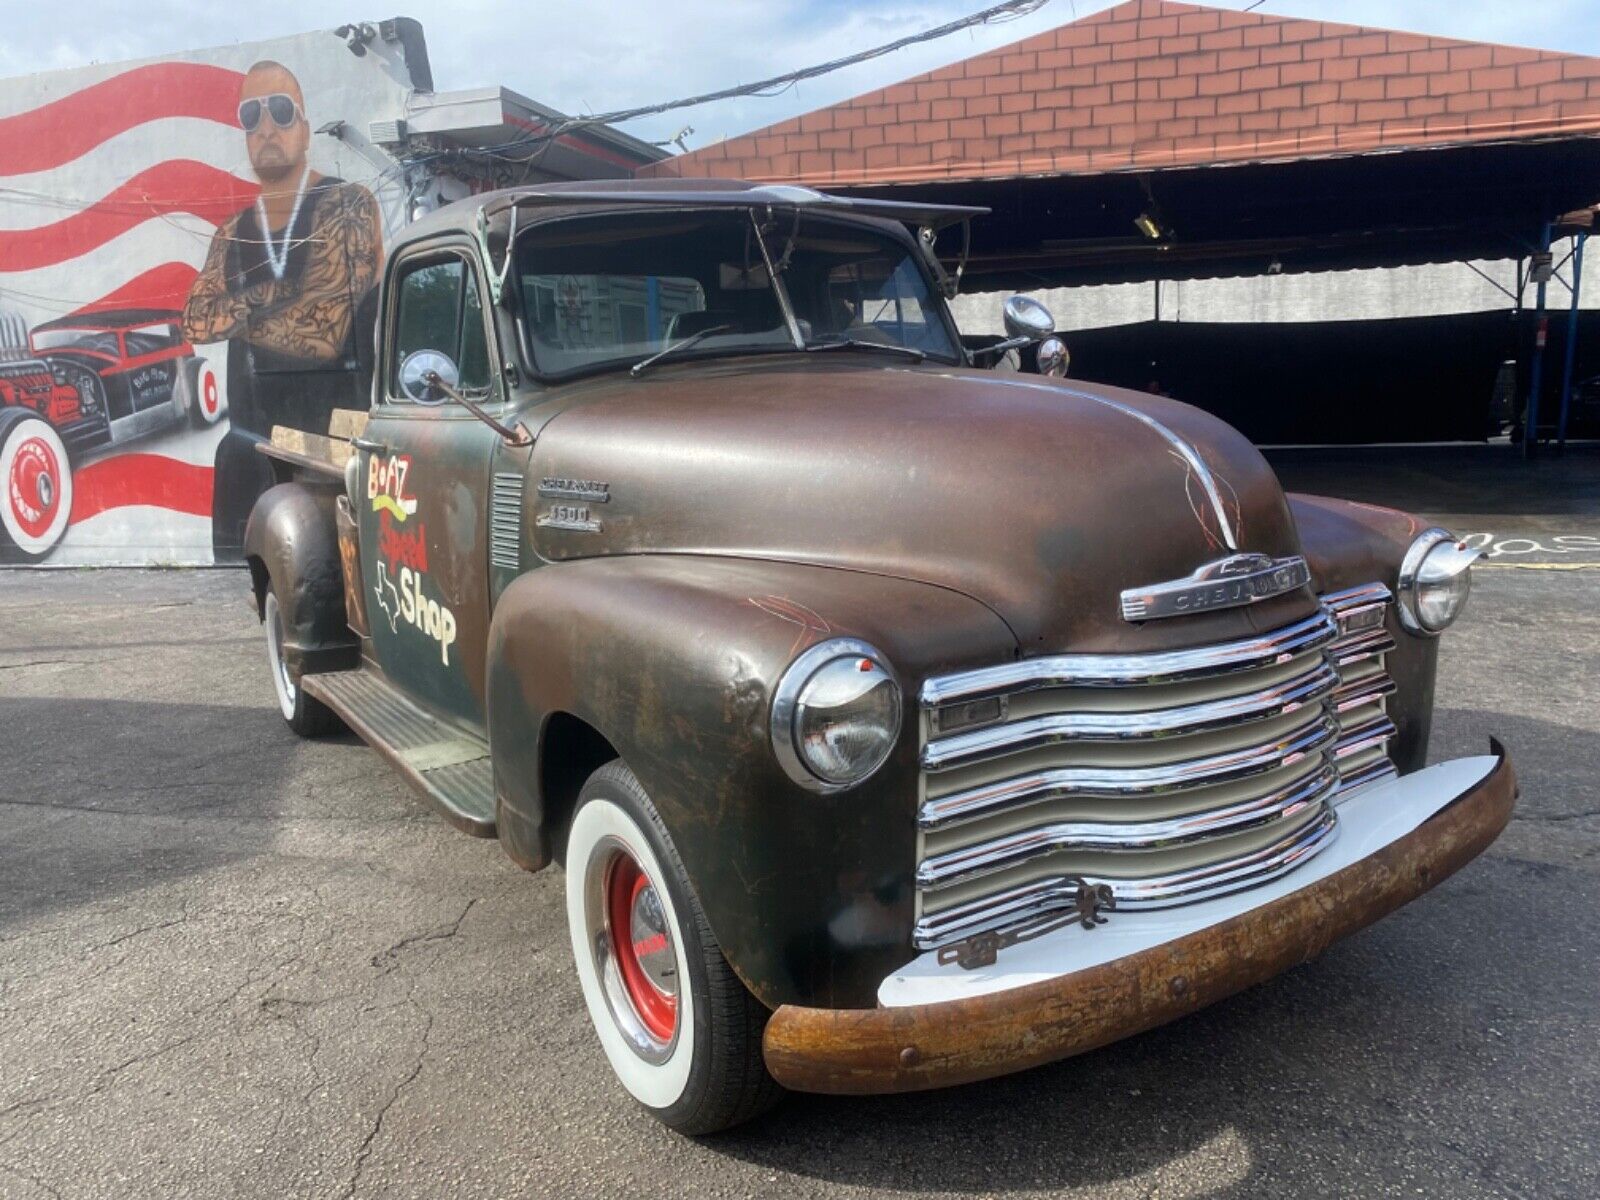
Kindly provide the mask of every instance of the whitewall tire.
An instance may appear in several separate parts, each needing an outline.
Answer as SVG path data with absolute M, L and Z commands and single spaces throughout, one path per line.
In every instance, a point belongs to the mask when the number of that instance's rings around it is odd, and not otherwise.
M 226 413 L 227 407 L 220 377 L 215 367 L 205 358 L 196 356 L 183 361 L 179 369 L 179 377 L 175 391 L 180 407 L 192 426 L 201 429 L 214 424 Z
M 768 1014 L 732 972 L 714 939 L 660 817 L 630 770 L 617 760 L 595 771 L 580 795 L 566 844 L 566 897 L 572 948 L 585 1005 L 611 1068 L 630 1095 L 656 1117 L 679 1132 L 705 1134 L 735 1125 L 764 1111 L 782 1095 L 761 1059 L 761 1035 Z
M 341 730 L 344 724 L 331 709 L 303 691 L 289 669 L 285 652 L 285 617 L 270 583 L 263 599 L 262 617 L 266 635 L 267 657 L 281 714 L 294 732 L 303 737 L 316 737 Z
M 0 545 L 11 545 L 27 560 L 41 559 L 53 550 L 67 530 L 73 499 L 72 468 L 62 439 L 48 422 L 26 410 L 0 409 Z
M 215 367 L 206 359 L 197 359 L 198 367 L 193 370 L 196 423 L 203 426 L 214 425 L 228 410 L 219 375 Z

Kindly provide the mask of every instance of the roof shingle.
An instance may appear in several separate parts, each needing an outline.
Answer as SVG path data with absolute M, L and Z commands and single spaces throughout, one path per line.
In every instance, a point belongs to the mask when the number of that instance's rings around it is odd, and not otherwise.
M 722 176 L 817 186 L 850 186 L 1155 169 L 1525 139 L 1600 135 L 1600 59 L 1156 0 L 1131 0 L 1033 37 L 803 116 L 647 166 L 642 175 Z

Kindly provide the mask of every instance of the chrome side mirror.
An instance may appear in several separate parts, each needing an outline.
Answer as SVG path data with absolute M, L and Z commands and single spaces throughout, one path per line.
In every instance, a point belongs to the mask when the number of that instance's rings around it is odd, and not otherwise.
M 1051 336 L 1040 342 L 1036 350 L 1037 365 L 1039 374 L 1060 378 L 1066 376 L 1070 360 L 1070 354 L 1065 344 L 1059 337 Z
M 451 389 L 459 387 L 459 368 L 447 354 L 433 349 L 420 349 L 410 354 L 401 362 L 398 381 L 401 390 L 407 398 L 418 404 L 434 406 L 445 404 L 451 398 L 450 394 L 438 385 L 441 381 Z
M 1008 337 L 1015 339 L 1025 339 L 1030 342 L 1045 339 L 1055 332 L 1055 322 L 1050 310 L 1042 303 L 1028 296 L 1013 295 L 1003 303 L 1003 321 Z

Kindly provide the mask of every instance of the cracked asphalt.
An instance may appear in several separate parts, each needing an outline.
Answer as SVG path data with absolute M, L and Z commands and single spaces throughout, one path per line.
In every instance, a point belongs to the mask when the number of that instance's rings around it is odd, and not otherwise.
M 1489 854 L 1428 896 L 1306 966 L 1182 1022 L 1082 1058 L 1003 1080 L 930 1095 L 875 1099 L 792 1098 L 753 1126 L 701 1143 L 675 1137 L 636 1111 L 612 1080 L 584 1013 L 566 942 L 559 871 L 524 875 L 491 844 L 456 835 L 355 739 L 299 742 L 279 719 L 240 572 L 0 572 L 0 1197 L 866 1196 L 906 1192 L 932 1195 L 1592 1197 L 1600 1191 L 1600 795 L 1600 673 L 1600 570 L 1481 570 L 1464 622 L 1448 638 L 1439 687 L 1434 757 L 1481 752 L 1491 732 L 1512 748 L 1524 786 L 1517 818 Z M 1574 532 L 1594 534 L 1600 521 L 1576 514 Z

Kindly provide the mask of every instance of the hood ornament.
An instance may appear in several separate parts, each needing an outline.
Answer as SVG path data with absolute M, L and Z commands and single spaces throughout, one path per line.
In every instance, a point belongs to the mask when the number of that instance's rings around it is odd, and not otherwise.
M 1121 594 L 1121 614 L 1125 621 L 1136 622 L 1193 614 L 1197 612 L 1245 606 L 1300 588 L 1310 582 L 1310 573 L 1304 558 L 1298 555 L 1275 559 L 1259 553 L 1240 553 L 1203 565 L 1190 575 L 1180 579 L 1124 590 Z

